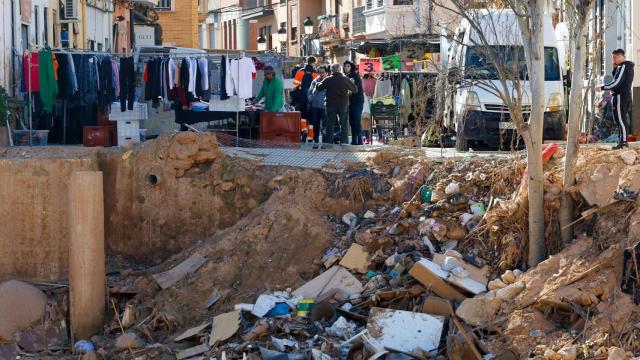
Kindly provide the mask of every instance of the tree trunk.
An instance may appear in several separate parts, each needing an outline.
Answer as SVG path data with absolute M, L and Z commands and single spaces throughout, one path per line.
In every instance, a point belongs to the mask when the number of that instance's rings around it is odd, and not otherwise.
M 544 216 L 544 176 L 542 160 L 542 153 L 543 130 L 545 103 L 544 88 L 544 31 L 543 24 L 544 4 L 543 0 L 530 0 L 528 4 L 530 16 L 530 26 L 526 35 L 523 31 L 525 46 L 529 47 L 529 51 L 524 52 L 529 54 L 528 65 L 531 97 L 531 111 L 529 121 L 529 140 L 527 145 L 528 165 L 529 237 L 528 266 L 533 267 L 543 260 L 546 254 L 545 245 Z
M 575 167 L 579 147 L 578 142 L 580 131 L 580 124 L 582 117 L 582 104 L 584 85 L 584 80 L 586 53 L 586 39 L 588 20 L 588 13 L 592 0 L 586 0 L 578 5 L 576 13 L 574 57 L 573 56 L 571 89 L 569 103 L 569 108 L 568 131 L 565 156 L 565 161 L 563 177 L 563 192 L 559 214 L 559 221 L 561 229 L 561 238 L 564 243 L 568 243 L 572 241 L 573 237 L 573 226 L 566 226 L 573 221 L 574 215 L 574 202 L 572 196 L 568 193 L 568 189 L 575 184 Z

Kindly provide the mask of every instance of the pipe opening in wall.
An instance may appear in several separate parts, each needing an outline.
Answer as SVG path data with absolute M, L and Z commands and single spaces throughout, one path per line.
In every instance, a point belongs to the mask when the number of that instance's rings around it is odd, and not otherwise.
M 147 174 L 145 178 L 147 184 L 151 186 L 154 186 L 158 184 L 159 180 L 158 176 L 152 173 L 148 174 Z

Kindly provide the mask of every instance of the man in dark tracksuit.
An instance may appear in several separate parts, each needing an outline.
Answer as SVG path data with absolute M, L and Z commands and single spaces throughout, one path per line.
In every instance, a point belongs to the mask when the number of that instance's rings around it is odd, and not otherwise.
M 634 76 L 634 63 L 626 60 L 624 50 L 618 49 L 612 53 L 614 66 L 613 75 L 613 80 L 609 83 L 597 87 L 595 91 L 608 90 L 612 91 L 612 107 L 614 119 L 618 127 L 619 133 L 619 144 L 612 149 L 620 149 L 624 147 L 628 147 L 627 141 L 627 137 L 629 122 L 628 118 L 632 103 L 631 89 Z

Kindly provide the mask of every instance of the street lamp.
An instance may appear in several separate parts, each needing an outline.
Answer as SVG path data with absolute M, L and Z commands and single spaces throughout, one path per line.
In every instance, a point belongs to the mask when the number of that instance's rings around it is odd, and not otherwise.
M 313 32 L 313 22 L 310 17 L 306 17 L 306 18 L 303 23 L 304 29 L 306 35 L 311 35 Z
M 283 24 L 281 27 L 278 31 L 278 36 L 279 42 L 283 43 L 286 42 L 287 38 L 287 31 Z
M 257 39 L 257 43 L 258 51 L 266 51 L 266 39 L 263 34 L 260 34 L 258 38 Z

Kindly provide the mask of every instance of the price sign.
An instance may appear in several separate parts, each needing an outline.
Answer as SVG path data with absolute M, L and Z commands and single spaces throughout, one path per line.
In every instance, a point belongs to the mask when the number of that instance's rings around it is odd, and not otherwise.
M 359 66 L 359 70 L 360 74 L 375 73 L 380 73 L 382 68 L 382 64 L 380 58 L 362 58 L 364 59 L 360 59 Z

